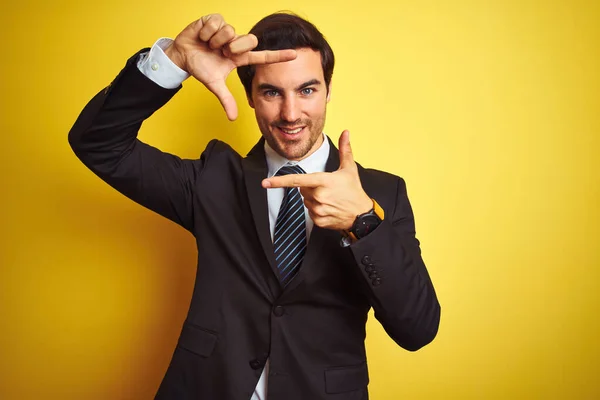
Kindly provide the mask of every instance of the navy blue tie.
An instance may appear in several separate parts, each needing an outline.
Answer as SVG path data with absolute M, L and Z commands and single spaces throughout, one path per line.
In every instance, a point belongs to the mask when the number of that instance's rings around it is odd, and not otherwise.
M 301 265 L 307 247 L 305 214 L 303 201 L 298 188 L 284 188 L 285 191 L 283 200 L 277 217 L 274 234 L 274 249 L 277 266 L 281 283 L 285 286 L 292 280 Z M 292 174 L 304 174 L 305 172 L 299 165 L 285 165 L 275 174 L 278 176 Z

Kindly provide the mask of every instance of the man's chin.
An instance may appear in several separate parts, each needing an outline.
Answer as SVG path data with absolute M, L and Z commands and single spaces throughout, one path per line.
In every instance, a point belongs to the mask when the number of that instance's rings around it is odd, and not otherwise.
M 290 143 L 283 145 L 279 142 L 277 148 L 277 153 L 283 157 L 289 160 L 296 160 L 301 159 L 307 154 L 310 149 L 303 143 L 299 142 L 300 143 Z
M 294 150 L 296 151 L 283 151 L 279 154 L 281 155 L 285 158 L 292 161 L 296 161 L 301 159 L 305 157 L 307 153 L 306 151 L 300 151 Z

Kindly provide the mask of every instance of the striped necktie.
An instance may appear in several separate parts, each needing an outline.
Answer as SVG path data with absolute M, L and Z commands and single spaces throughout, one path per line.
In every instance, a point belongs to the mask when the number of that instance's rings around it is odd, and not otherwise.
M 303 201 L 298 188 L 293 187 L 291 188 L 284 188 L 285 191 L 283 200 L 277 217 L 274 234 L 274 245 L 275 255 L 280 281 L 284 287 L 292 280 L 301 265 L 307 247 L 305 214 Z M 286 164 L 275 174 L 278 176 L 292 174 L 305 174 L 304 170 L 300 166 Z

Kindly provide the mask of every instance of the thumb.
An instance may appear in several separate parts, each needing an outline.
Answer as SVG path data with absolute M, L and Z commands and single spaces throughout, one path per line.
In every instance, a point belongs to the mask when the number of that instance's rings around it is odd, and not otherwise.
M 233 96 L 230 91 L 226 85 L 224 80 L 220 80 L 206 85 L 206 86 L 219 100 L 224 109 L 229 120 L 232 121 L 236 119 L 238 115 L 238 111 L 236 102 Z
M 355 167 L 356 165 L 353 158 L 353 155 L 350 143 L 350 134 L 348 130 L 344 130 L 340 136 L 339 141 L 339 151 L 340 165 L 340 169 L 351 168 Z

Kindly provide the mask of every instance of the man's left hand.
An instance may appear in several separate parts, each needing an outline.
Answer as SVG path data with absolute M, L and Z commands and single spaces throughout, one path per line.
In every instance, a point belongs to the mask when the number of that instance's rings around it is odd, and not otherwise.
M 307 174 L 294 174 L 282 176 L 276 176 L 262 180 L 262 187 L 270 188 L 298 187 L 304 199 L 304 203 L 315 225 L 324 228 L 335 230 L 350 230 L 357 216 L 367 212 L 372 209 L 373 203 L 362 187 L 358 173 L 358 168 L 354 161 L 349 138 L 349 131 L 345 130 L 339 138 L 339 148 L 340 166 L 338 171 Z

